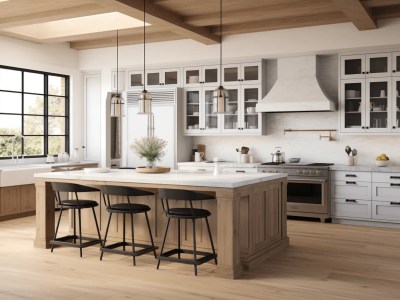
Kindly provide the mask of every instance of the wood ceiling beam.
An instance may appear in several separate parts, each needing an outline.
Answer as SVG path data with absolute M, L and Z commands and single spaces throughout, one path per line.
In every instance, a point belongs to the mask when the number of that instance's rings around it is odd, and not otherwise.
M 70 46 L 72 49 L 79 50 L 91 49 L 105 47 L 112 47 L 116 45 L 116 37 L 107 38 L 88 40 L 84 41 L 70 42 Z M 174 33 L 167 31 L 162 32 L 157 32 L 146 34 L 146 43 L 158 42 L 163 41 L 178 40 L 183 38 Z M 136 34 L 138 35 L 120 36 L 119 39 L 119 45 L 124 45 L 143 44 L 143 34 Z
M 35 24 L 72 18 L 81 17 L 89 15 L 99 14 L 109 12 L 108 10 L 103 7 L 96 4 L 86 4 L 88 5 L 83 5 L 67 8 L 46 11 L 28 14 L 24 14 L 16 16 L 12 16 L 4 18 L 0 18 L 0 29 L 18 26 Z
M 223 20 L 224 24 L 244 23 L 250 20 L 253 21 L 269 20 L 294 17 L 310 15 L 330 13 L 340 11 L 337 7 L 330 2 L 322 2 L 319 0 L 312 0 L 308 1 L 296 1 L 289 5 L 285 3 L 276 4 L 272 5 L 268 5 L 252 8 L 223 12 Z M 219 24 L 219 12 L 215 12 L 217 13 L 190 16 L 184 19 L 185 23 L 195 26 L 210 26 Z
M 380 7 L 374 8 L 373 11 L 376 18 L 378 19 L 393 18 L 400 17 L 400 5 L 395 5 L 397 6 Z
M 400 0 L 364 0 L 363 3 L 364 6 L 367 7 L 378 7 L 396 5 L 400 5 Z
M 377 25 L 376 21 L 369 8 L 365 7 L 360 0 L 331 0 L 343 13 L 347 17 L 349 21 L 353 23 L 360 31 L 363 30 L 377 29 Z
M 209 28 L 199 27 L 195 27 L 184 22 L 182 17 L 153 3 L 148 3 L 146 6 L 146 21 L 150 23 L 150 24 L 155 23 L 160 26 L 166 26 L 171 31 L 185 38 L 189 38 L 205 44 L 215 44 L 219 42 L 219 37 L 211 32 Z M 109 8 L 112 8 L 121 13 L 123 13 L 138 19 L 143 19 L 143 0 L 92 0 L 100 5 L 104 5 Z
M 341 23 L 348 22 L 347 17 L 343 13 L 339 12 L 337 13 L 332 13 L 320 15 L 307 16 L 290 19 L 279 19 L 266 21 L 246 22 L 248 23 L 227 25 L 223 26 L 223 35 L 227 35 L 236 34 L 256 32 L 265 31 L 286 29 L 304 27 L 322 25 Z M 218 34 L 219 32 L 219 27 L 215 26 L 212 31 Z

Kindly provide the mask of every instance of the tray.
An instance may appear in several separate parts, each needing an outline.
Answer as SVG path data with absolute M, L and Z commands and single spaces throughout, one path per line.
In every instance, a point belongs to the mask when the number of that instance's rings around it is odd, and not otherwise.
M 170 172 L 170 168 L 168 167 L 157 167 L 153 168 L 143 167 L 137 167 L 136 170 L 136 172 L 141 173 L 163 173 Z

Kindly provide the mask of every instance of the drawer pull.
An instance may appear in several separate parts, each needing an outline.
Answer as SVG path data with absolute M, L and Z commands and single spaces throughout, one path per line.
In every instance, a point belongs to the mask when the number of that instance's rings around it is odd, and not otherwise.
M 346 181 L 346 184 L 356 184 L 356 182 L 352 181 Z
M 400 206 L 400 202 L 390 202 L 390 205 L 396 205 Z
M 346 199 L 345 202 L 348 203 L 357 203 L 357 201 L 353 199 Z
M 345 177 L 357 177 L 357 175 L 353 174 L 346 174 Z
M 400 179 L 400 176 L 390 176 L 390 179 Z
M 390 186 L 400 186 L 400 184 L 395 183 L 391 183 Z
M 236 173 L 245 173 L 247 171 L 241 170 L 236 170 Z
M 206 171 L 206 169 L 197 169 L 197 171 Z

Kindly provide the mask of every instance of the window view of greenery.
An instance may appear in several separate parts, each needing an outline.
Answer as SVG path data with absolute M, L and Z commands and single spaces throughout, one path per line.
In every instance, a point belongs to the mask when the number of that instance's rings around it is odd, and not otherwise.
M 29 70 L 0 66 L 0 158 L 11 158 L 13 154 L 28 157 L 37 157 L 57 154 L 61 152 L 68 152 L 68 112 L 69 100 L 68 95 L 69 77 L 64 75 L 58 75 Z

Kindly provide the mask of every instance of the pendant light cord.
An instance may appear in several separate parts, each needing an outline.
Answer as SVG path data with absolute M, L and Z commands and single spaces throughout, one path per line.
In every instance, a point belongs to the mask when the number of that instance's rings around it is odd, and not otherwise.
M 222 86 L 222 0 L 220 0 L 220 86 Z
M 143 73 L 144 81 L 144 90 L 146 90 L 146 0 L 143 0 L 144 8 L 143 10 L 144 14 L 144 24 L 143 28 L 144 36 L 144 75 Z
M 119 77 L 119 67 L 118 69 L 119 60 L 118 53 L 119 53 L 118 49 L 119 45 L 119 41 L 118 30 L 117 31 L 117 76 L 116 74 L 117 78 L 116 82 L 117 84 L 117 97 L 119 94 L 119 85 L 118 81 Z

